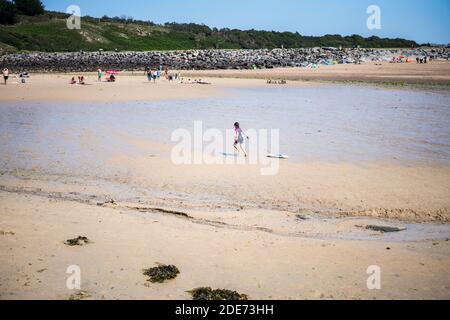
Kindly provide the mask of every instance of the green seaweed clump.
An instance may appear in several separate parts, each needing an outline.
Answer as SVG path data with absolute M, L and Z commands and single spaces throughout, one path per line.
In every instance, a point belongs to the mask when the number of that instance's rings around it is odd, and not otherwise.
M 69 246 L 81 246 L 85 245 L 89 243 L 89 239 L 88 238 L 83 236 L 79 236 L 79 237 L 72 239 L 66 240 L 64 243 Z
M 248 296 L 244 294 L 239 294 L 238 292 L 234 291 L 221 289 L 213 290 L 209 287 L 204 287 L 200 288 L 196 288 L 188 292 L 192 295 L 193 300 L 200 301 L 241 301 L 248 300 Z
M 171 280 L 176 278 L 180 272 L 178 268 L 176 266 L 172 265 L 160 265 L 160 266 L 148 269 L 144 269 L 143 272 L 144 275 L 150 277 L 149 281 L 153 283 L 162 283 L 167 280 Z
M 91 295 L 88 293 L 84 291 L 81 291 L 75 294 L 73 294 L 67 299 L 73 301 L 78 301 L 91 298 Z

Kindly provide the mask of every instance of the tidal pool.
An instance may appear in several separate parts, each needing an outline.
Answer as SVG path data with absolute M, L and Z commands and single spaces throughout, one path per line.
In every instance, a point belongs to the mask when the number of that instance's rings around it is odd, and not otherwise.
M 310 85 L 296 88 L 281 87 L 231 90 L 228 96 L 204 99 L 143 102 L 79 103 L 46 102 L 32 103 L 0 103 L 0 163 L 2 170 L 27 169 L 38 166 L 45 170 L 54 171 L 106 170 L 102 162 L 112 154 L 140 154 L 141 150 L 126 141 L 130 139 L 138 139 L 173 144 L 170 139 L 173 131 L 181 127 L 192 132 L 195 121 L 202 121 L 204 130 L 214 128 L 224 133 L 233 127 L 234 122 L 239 121 L 244 129 L 280 129 L 280 152 L 290 156 L 290 161 L 299 162 L 348 162 L 360 164 L 382 162 L 397 162 L 405 165 L 419 163 L 445 165 L 450 165 L 450 91 L 435 92 L 387 88 L 371 86 L 337 85 Z

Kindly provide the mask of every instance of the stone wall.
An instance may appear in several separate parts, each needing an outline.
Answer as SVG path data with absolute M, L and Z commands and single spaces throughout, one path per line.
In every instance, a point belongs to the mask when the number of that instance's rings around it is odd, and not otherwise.
M 346 63 L 357 63 L 365 61 L 386 61 L 402 55 L 413 58 L 417 56 L 426 56 L 438 59 L 448 59 L 449 49 L 442 48 L 430 49 L 394 50 L 350 49 L 326 48 L 308 48 L 306 49 L 242 50 L 207 50 L 132 52 L 84 52 L 62 53 L 25 53 L 5 55 L 0 58 L 0 68 L 7 67 L 15 72 L 27 71 L 42 72 L 83 72 L 94 71 L 100 67 L 104 69 L 133 70 L 142 70 L 147 67 L 156 68 L 160 66 L 166 66 L 170 68 L 183 70 L 192 69 L 240 69 L 286 67 L 305 67 L 315 64 Z

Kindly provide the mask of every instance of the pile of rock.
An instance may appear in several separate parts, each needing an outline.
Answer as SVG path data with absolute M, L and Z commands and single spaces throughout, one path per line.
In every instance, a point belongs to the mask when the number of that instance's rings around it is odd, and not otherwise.
M 448 59 L 449 49 L 444 48 L 428 49 L 391 50 L 373 49 L 346 49 L 325 47 L 321 48 L 241 50 L 198 50 L 174 51 L 124 52 L 83 52 L 61 53 L 23 53 L 0 56 L 0 67 L 7 67 L 17 72 L 23 71 L 46 72 L 84 72 L 96 70 L 97 68 L 127 70 L 142 70 L 147 67 L 154 68 L 165 66 L 170 68 L 183 70 L 190 69 L 241 69 L 285 67 L 305 67 L 313 65 L 326 64 L 358 63 L 366 61 L 386 61 L 401 55 L 410 57 L 423 56 L 432 57 L 436 59 Z

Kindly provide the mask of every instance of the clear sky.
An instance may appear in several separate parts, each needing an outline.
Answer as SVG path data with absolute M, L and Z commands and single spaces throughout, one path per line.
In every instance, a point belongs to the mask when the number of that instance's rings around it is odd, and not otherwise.
M 203 23 L 211 27 L 284 31 L 297 31 L 303 35 L 339 34 L 344 35 L 359 34 L 363 36 L 397 37 L 415 40 L 420 43 L 428 42 L 446 44 L 450 43 L 450 0 L 126 0 L 42 0 L 48 10 L 63 11 L 70 5 L 75 4 L 80 6 L 82 15 L 87 15 L 98 17 L 105 15 L 112 16 L 131 16 L 136 19 L 152 21 L 156 23 L 173 22 L 188 22 Z M 381 30 L 368 30 L 366 23 L 368 16 L 366 10 L 369 5 L 378 5 L 381 9 Z

